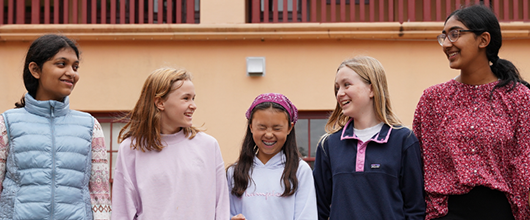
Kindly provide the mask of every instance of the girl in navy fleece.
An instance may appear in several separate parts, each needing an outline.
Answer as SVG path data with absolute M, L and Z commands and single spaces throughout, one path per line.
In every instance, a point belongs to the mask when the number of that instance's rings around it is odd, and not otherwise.
M 315 189 L 311 170 L 308 164 L 300 159 L 300 155 L 297 149 L 294 126 L 298 117 L 297 109 L 284 95 L 275 93 L 260 94 L 254 101 L 246 113 L 248 121 L 247 131 L 237 163 L 228 168 L 228 183 L 230 192 L 230 211 L 232 220 L 269 220 L 273 219 L 290 220 L 317 220 L 317 215 Z
M 407 128 L 403 127 L 391 108 L 386 79 L 384 70 L 380 62 L 373 58 L 364 56 L 346 60 L 339 66 L 335 79 L 335 93 L 337 104 L 326 125 L 326 133 L 318 144 L 315 163 L 314 174 L 317 197 L 319 220 L 383 220 L 424 219 L 425 213 L 425 206 L 423 194 L 423 186 L 422 163 L 418 141 L 414 134 Z

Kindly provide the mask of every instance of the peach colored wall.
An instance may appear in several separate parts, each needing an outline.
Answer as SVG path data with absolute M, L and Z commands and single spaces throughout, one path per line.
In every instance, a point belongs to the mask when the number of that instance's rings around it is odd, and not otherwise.
M 201 16 L 200 20 L 201 24 L 206 24 L 241 23 L 245 23 L 246 21 L 245 12 L 246 14 L 245 6 L 246 0 L 207 0 L 205 1 L 201 1 L 200 12 L 201 10 Z
M 0 89 L 1 87 L 0 96 L 0 111 L 2 112 L 10 108 L 14 107 L 14 103 L 19 100 L 26 91 L 23 84 L 22 77 L 22 70 L 24 63 L 24 57 L 29 46 L 29 42 L 22 42 L 18 41 L 14 42 L 10 42 L 0 41 Z
M 334 108 L 333 86 L 335 69 L 342 60 L 357 55 L 370 55 L 381 61 L 387 72 L 391 96 L 395 110 L 406 125 L 411 125 L 414 109 L 423 90 L 428 86 L 446 81 L 456 76 L 458 72 L 450 69 L 439 45 L 433 40 L 396 41 L 392 40 L 291 40 L 166 41 L 93 41 L 83 40 L 78 42 L 82 53 L 82 59 L 80 71 L 81 79 L 71 97 L 71 108 L 87 111 L 107 111 L 128 110 L 134 106 L 145 78 L 153 70 L 160 67 L 184 67 L 193 73 L 197 96 L 196 100 L 198 107 L 194 119 L 195 125 L 203 125 L 207 132 L 219 140 L 226 163 L 231 163 L 236 159 L 241 141 L 245 131 L 245 122 L 244 113 L 256 95 L 266 92 L 278 92 L 286 94 L 300 110 L 326 110 Z M 24 92 L 21 76 L 24 54 L 30 42 L 12 41 L 0 42 L 0 99 L 0 111 L 2 112 L 12 107 L 13 103 L 19 99 Z M 500 56 L 510 60 L 518 66 L 525 77 L 530 79 L 530 65 L 529 61 L 530 40 L 505 40 Z M 254 78 L 247 77 L 245 71 L 245 59 L 249 56 L 266 56 L 266 76 Z

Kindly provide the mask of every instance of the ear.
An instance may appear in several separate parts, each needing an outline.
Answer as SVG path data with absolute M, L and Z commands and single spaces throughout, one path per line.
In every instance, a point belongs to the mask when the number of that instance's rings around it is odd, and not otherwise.
M 289 129 L 287 133 L 289 135 L 292 130 L 294 127 L 294 123 L 292 122 L 291 121 Z
M 370 84 L 370 93 L 369 94 L 370 98 L 373 98 L 374 96 L 373 88 L 373 84 Z
M 35 62 L 30 62 L 28 66 L 28 68 L 33 77 L 37 79 L 40 79 L 41 72 L 39 67 L 38 66 Z
M 163 100 L 159 97 L 155 97 L 154 102 L 155 106 L 161 111 L 164 111 L 165 108 Z
M 253 133 L 252 130 L 253 132 L 253 127 L 251 122 L 248 126 L 249 126 L 249 129 L 251 133 Z
M 480 48 L 482 49 L 487 47 L 489 44 L 491 40 L 491 36 L 489 32 L 486 32 L 482 33 L 479 37 L 480 40 L 479 47 Z

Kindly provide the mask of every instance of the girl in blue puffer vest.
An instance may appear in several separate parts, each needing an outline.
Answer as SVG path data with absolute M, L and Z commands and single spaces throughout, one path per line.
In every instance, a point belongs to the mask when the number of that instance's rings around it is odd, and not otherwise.
M 69 109 L 69 96 L 79 79 L 79 52 L 74 42 L 63 36 L 50 34 L 39 37 L 31 45 L 27 53 L 23 73 L 24 84 L 28 92 L 22 98 L 15 108 L 4 112 L 0 117 L 0 219 L 109 219 L 110 201 L 107 158 L 102 129 L 98 121 L 89 114 Z

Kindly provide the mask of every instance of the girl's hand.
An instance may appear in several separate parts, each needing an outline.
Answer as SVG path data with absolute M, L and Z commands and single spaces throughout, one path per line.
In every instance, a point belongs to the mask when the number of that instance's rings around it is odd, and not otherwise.
M 231 220 L 246 220 L 246 219 L 242 214 L 238 214 L 238 215 L 232 217 Z

